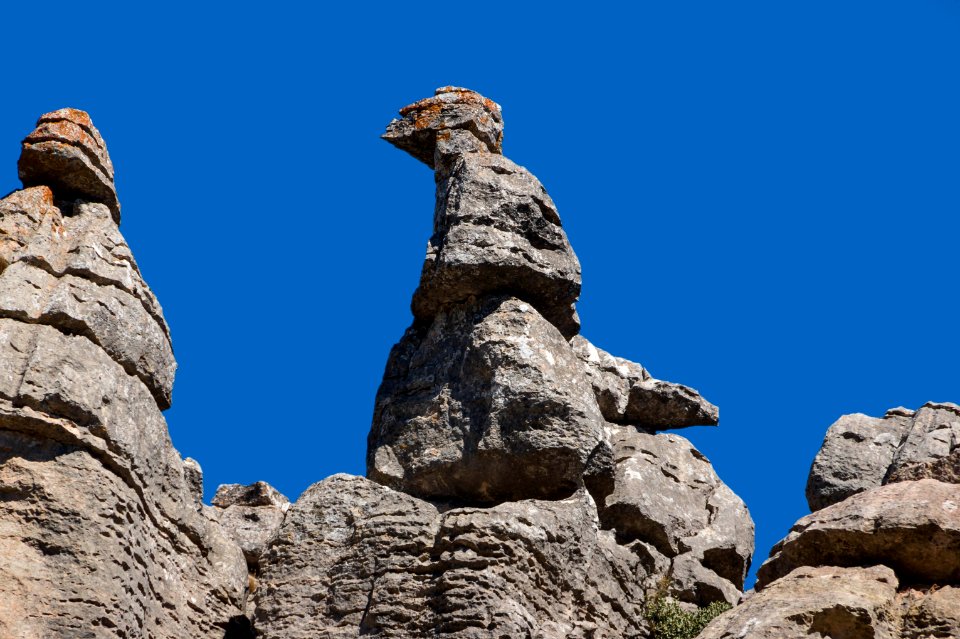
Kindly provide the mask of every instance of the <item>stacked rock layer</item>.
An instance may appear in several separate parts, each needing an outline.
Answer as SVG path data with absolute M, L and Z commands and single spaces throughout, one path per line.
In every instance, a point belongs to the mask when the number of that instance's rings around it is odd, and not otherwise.
M 806 493 L 813 513 L 799 520 L 758 571 L 757 591 L 740 606 L 716 619 L 700 636 L 706 639 L 832 637 L 836 638 L 909 639 L 960 637 L 960 436 L 960 405 L 930 402 L 916 411 L 892 408 L 882 420 L 859 414 L 844 416 L 830 427 L 811 469 Z
M 113 169 L 105 144 L 86 112 L 65 109 L 41 116 L 36 128 L 24 141 L 18 169 L 25 188 L 0 200 L 0 553 L 0 636 L 7 638 L 109 637 L 223 637 L 244 613 L 248 572 L 241 549 L 204 512 L 199 465 L 182 459 L 172 445 L 161 411 L 169 406 L 176 365 L 161 307 L 147 286 L 119 229 L 119 205 L 113 185 Z
M 414 322 L 390 354 L 376 401 L 368 445 L 368 478 L 336 475 L 310 487 L 290 509 L 258 561 L 255 626 L 267 638 L 346 637 L 624 637 L 648 636 L 643 608 L 649 591 L 659 587 L 688 606 L 739 600 L 753 548 L 753 523 L 741 500 L 719 480 L 708 461 L 684 437 L 655 431 L 718 422 L 718 409 L 688 387 L 654 379 L 642 366 L 601 351 L 581 336 L 575 305 L 581 289 L 580 267 L 550 196 L 534 176 L 502 155 L 503 121 L 499 105 L 467 89 L 443 87 L 430 97 L 404 108 L 383 137 L 435 170 L 434 231 L 412 303 Z

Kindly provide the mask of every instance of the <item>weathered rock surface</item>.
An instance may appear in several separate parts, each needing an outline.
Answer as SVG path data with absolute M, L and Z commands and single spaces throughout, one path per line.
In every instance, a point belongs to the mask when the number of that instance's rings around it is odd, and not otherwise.
M 469 153 L 457 156 L 448 175 L 438 185 L 433 237 L 429 241 L 419 287 L 413 297 L 412 310 L 415 317 L 423 321 L 429 320 L 443 309 L 475 296 L 509 293 L 533 305 L 568 338 L 579 331 L 579 322 L 574 305 L 580 293 L 581 281 L 580 265 L 566 237 L 554 204 L 540 182 L 526 170 L 500 155 L 485 153 Z
M 960 405 L 930 402 L 917 411 L 900 408 L 890 410 L 884 418 L 880 419 L 858 414 L 842 416 L 828 431 L 822 446 L 813 463 L 808 480 L 806 494 L 811 510 L 816 510 L 839 502 L 852 495 L 888 482 L 894 477 L 925 476 L 944 481 L 956 481 L 956 474 L 950 461 L 937 462 L 960 450 Z
M 290 505 L 289 500 L 266 482 L 261 481 L 250 485 L 233 484 L 220 486 L 212 502 L 212 512 L 225 531 L 239 546 L 243 552 L 249 568 L 255 570 L 259 568 L 260 559 L 268 543 L 279 528 Z
M 806 639 L 813 637 L 840 639 L 900 639 L 897 619 L 900 607 L 897 600 L 898 581 L 892 570 L 883 566 L 844 568 L 828 566 L 824 567 L 801 567 L 775 582 L 769 587 L 747 599 L 745 603 L 721 615 L 698 635 L 698 639 Z
M 412 104 L 400 110 L 401 119 L 393 119 L 382 138 L 435 169 L 435 156 L 439 145 L 444 156 L 467 152 L 502 153 L 503 123 L 500 105 L 468 89 L 447 86 L 436 89 L 435 95 Z M 457 148 L 444 150 L 443 146 L 452 140 L 461 140 Z
M 483 637 L 602 638 L 645 636 L 642 611 L 644 572 L 636 555 L 616 543 L 611 533 L 599 530 L 594 504 L 584 490 L 560 501 L 527 500 L 485 508 L 456 508 L 443 512 L 431 504 L 358 477 L 337 474 L 309 488 L 291 508 L 280 531 L 265 556 L 257 596 L 256 628 L 267 638 L 355 637 L 367 634 L 386 637 Z
M 817 566 L 821 565 L 852 566 L 881 563 L 894 569 L 902 581 L 960 585 L 960 485 L 945 483 L 930 479 L 917 481 L 896 483 L 872 489 L 804 517 L 795 524 L 788 536 L 773 548 L 770 558 L 758 571 L 757 589 L 761 588 L 800 566 Z
M 575 353 L 584 363 L 586 375 L 594 390 L 598 404 L 605 420 L 618 424 L 629 424 L 648 429 L 664 429 L 700 425 L 716 425 L 719 420 L 719 412 L 716 406 L 708 402 L 694 390 L 686 386 L 654 379 L 643 366 L 622 358 L 616 357 L 596 347 L 578 334 L 570 341 Z
M 25 187 L 46 186 L 51 188 L 58 201 L 71 202 L 78 200 L 105 204 L 110 209 L 114 222 L 120 223 L 120 206 L 114 186 L 114 170 L 104 142 L 98 130 L 94 126 L 88 114 L 80 110 L 65 108 L 40 116 L 35 129 L 23 140 L 21 155 L 18 163 L 19 175 Z
M 112 193 L 112 167 L 103 144 L 85 113 L 69 110 L 46 115 L 25 143 L 20 168 L 25 184 L 37 184 L 0 200 L 0 558 L 0 636 L 21 639 L 56 637 L 223 637 L 226 628 L 243 612 L 247 589 L 246 566 L 240 548 L 201 512 L 202 476 L 198 464 L 183 460 L 171 444 L 161 410 L 169 405 L 175 364 L 163 315 L 116 226 L 119 206 L 102 187 Z
M 160 305 L 144 281 L 130 250 L 105 206 L 101 204 L 77 204 L 71 216 L 65 216 L 54 204 L 52 192 L 45 185 L 15 192 L 0 201 L 0 271 L 3 275 L 3 298 L 0 313 L 23 320 L 53 325 L 61 330 L 83 334 L 99 344 L 127 371 L 140 377 L 151 391 L 161 409 L 169 407 L 176 365 L 171 348 L 168 329 Z
M 754 549 L 754 525 L 745 505 L 718 477 L 707 459 L 685 439 L 673 434 L 652 434 L 637 431 L 630 427 L 610 426 L 614 450 L 614 482 L 612 491 L 599 506 L 600 522 L 605 529 L 614 529 L 620 542 L 639 540 L 648 545 L 648 553 L 662 555 L 661 561 L 671 565 L 672 589 L 677 599 L 702 606 L 721 599 L 733 605 L 739 599 Z
M 581 364 L 562 335 L 529 304 L 512 297 L 490 297 L 441 312 L 428 328 L 412 328 L 392 350 L 376 403 L 373 423 L 368 442 L 368 476 L 376 481 L 417 496 L 475 503 L 495 503 L 514 499 L 566 497 L 578 488 L 589 457 L 603 438 L 602 421 L 591 388 L 582 382 Z

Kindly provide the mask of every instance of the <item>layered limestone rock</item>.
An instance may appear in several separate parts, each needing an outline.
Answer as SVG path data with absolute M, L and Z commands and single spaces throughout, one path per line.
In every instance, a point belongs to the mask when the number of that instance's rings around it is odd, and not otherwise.
M 168 408 L 176 365 L 161 308 L 146 285 L 117 226 L 120 209 L 113 190 L 113 171 L 105 145 L 85 112 L 67 109 L 44 115 L 24 144 L 19 167 L 26 188 L 0 200 L 0 554 L 0 636 L 21 639 L 56 637 L 223 637 L 232 619 L 242 614 L 246 592 L 246 568 L 241 549 L 201 512 L 198 491 L 199 465 L 183 461 L 171 443 L 161 409 Z
M 757 592 L 742 605 L 718 618 L 699 636 L 707 639 L 741 637 L 853 637 L 922 639 L 960 636 L 960 486 L 956 472 L 958 412 L 956 405 L 928 403 L 917 412 L 894 408 L 882 420 L 859 415 L 845 416 L 831 427 L 812 467 L 808 489 L 811 507 L 823 506 L 800 520 L 772 550 L 769 558 L 758 571 Z
M 356 476 L 336 475 L 310 487 L 291 509 L 264 561 L 255 627 L 267 638 L 352 637 L 368 634 L 386 637 L 618 637 L 643 636 L 643 570 L 636 555 L 615 541 L 612 534 L 598 529 L 595 506 L 585 490 L 558 501 L 525 500 L 486 508 L 446 509 Z
M 260 559 L 268 544 L 279 528 L 290 505 L 289 500 L 277 490 L 265 482 L 260 481 L 250 485 L 230 484 L 219 487 L 212 501 L 211 513 L 221 525 L 226 533 L 237 543 L 243 552 L 251 572 L 258 572 Z
M 433 235 L 413 305 L 414 322 L 390 354 L 377 398 L 368 443 L 368 480 L 339 474 L 310 487 L 290 509 L 261 557 L 254 626 L 266 637 L 482 637 L 603 638 L 648 636 L 644 608 L 648 592 L 662 587 L 689 606 L 739 600 L 753 547 L 753 524 L 743 503 L 717 477 L 708 461 L 685 439 L 655 430 L 718 423 L 717 409 L 690 388 L 653 379 L 642 366 L 605 354 L 581 338 L 574 304 L 580 291 L 580 269 L 552 201 L 535 177 L 502 156 L 502 116 L 498 105 L 468 90 L 444 86 L 436 95 L 404 109 L 383 137 L 435 169 L 437 197 Z

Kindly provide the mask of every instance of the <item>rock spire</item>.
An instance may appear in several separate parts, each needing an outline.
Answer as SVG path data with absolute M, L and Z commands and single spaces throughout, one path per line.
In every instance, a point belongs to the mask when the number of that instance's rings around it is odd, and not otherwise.
M 534 176 L 502 155 L 503 121 L 499 105 L 467 89 L 443 87 L 433 96 L 404 108 L 383 137 L 435 170 L 436 196 L 433 233 L 413 303 L 414 322 L 390 353 L 376 401 L 368 443 L 368 479 L 337 475 L 310 487 L 291 508 L 262 559 L 255 624 L 267 637 L 312 638 L 320 628 L 333 636 L 586 638 L 643 637 L 649 630 L 642 610 L 649 590 L 661 585 L 687 606 L 738 601 L 753 548 L 753 524 L 743 502 L 719 480 L 706 458 L 681 436 L 655 431 L 718 422 L 718 410 L 691 388 L 654 379 L 642 366 L 600 351 L 580 335 L 575 303 L 580 291 L 580 268 L 550 196 Z

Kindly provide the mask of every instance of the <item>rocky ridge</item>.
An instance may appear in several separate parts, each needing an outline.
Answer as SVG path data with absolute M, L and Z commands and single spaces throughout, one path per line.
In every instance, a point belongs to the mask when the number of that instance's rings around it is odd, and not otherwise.
M 956 471 L 960 450 L 960 405 L 930 402 L 916 411 L 895 408 L 879 419 L 858 414 L 844 416 L 830 427 L 810 471 L 806 492 L 813 513 L 799 520 L 784 539 L 777 543 L 758 572 L 756 591 L 740 606 L 720 616 L 699 635 L 702 639 L 824 637 L 840 639 L 924 639 L 960 636 L 960 474 Z
M 228 639 L 322 637 L 648 637 L 644 605 L 656 588 L 690 607 L 739 600 L 753 548 L 753 524 L 743 502 L 719 480 L 708 460 L 682 436 L 657 431 L 718 423 L 718 410 L 691 388 L 653 378 L 645 368 L 596 348 L 579 334 L 580 267 L 551 198 L 534 176 L 502 155 L 503 121 L 500 106 L 470 90 L 447 87 L 401 111 L 382 137 L 435 170 L 434 229 L 412 304 L 413 323 L 390 353 L 375 404 L 368 444 L 368 478 L 336 475 L 311 486 L 293 505 L 266 483 L 221 486 L 210 506 L 203 504 L 203 470 L 173 448 L 162 413 L 171 403 L 176 364 L 168 327 L 119 230 L 120 209 L 108 147 L 86 113 L 68 108 L 44 115 L 24 141 L 18 168 L 24 188 L 0 200 L 0 554 L 0 636 L 21 639 L 45 637 L 222 637 Z

